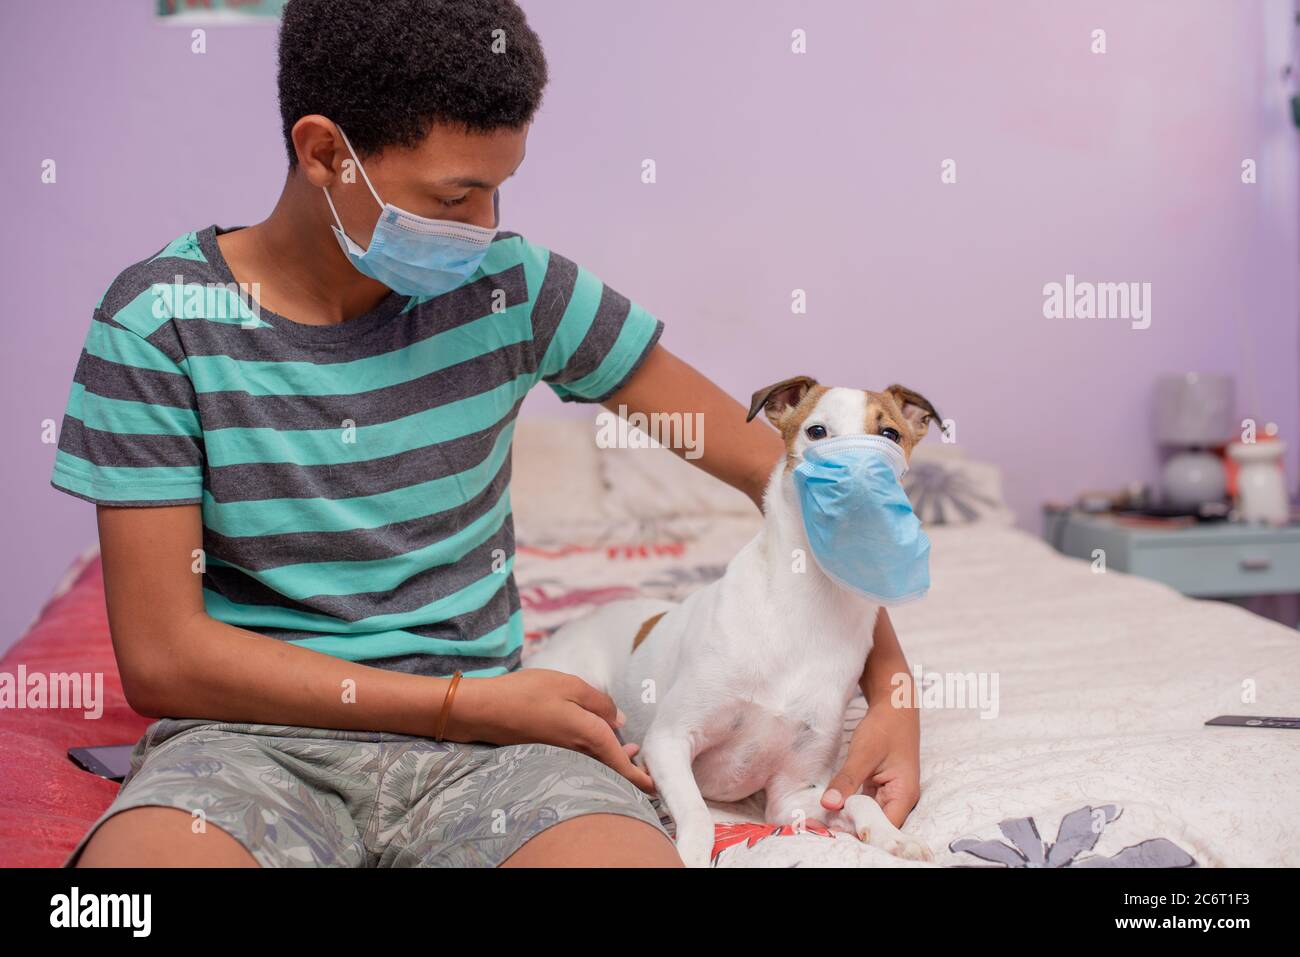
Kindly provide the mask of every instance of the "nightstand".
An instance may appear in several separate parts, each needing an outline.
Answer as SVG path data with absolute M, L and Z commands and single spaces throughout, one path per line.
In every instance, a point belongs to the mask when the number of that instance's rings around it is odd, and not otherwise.
M 1123 523 L 1117 516 L 1050 509 L 1044 509 L 1044 538 L 1062 553 L 1091 561 L 1097 548 L 1105 551 L 1106 569 L 1119 570 L 1163 582 L 1192 597 L 1236 598 L 1300 592 L 1300 524 L 1274 528 L 1221 522 L 1171 528 Z

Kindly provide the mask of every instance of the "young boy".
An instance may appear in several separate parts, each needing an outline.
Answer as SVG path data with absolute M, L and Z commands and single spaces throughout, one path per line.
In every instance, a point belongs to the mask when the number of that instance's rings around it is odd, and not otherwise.
M 52 484 L 97 505 L 110 628 L 126 695 L 136 711 L 159 718 L 139 741 L 125 787 L 68 861 L 80 865 L 672 865 L 680 863 L 646 795 L 654 786 L 614 735 L 621 720 L 610 698 L 569 675 L 517 669 L 523 637 L 509 505 L 510 444 L 519 403 L 539 380 L 565 399 L 645 412 L 703 412 L 710 440 L 699 465 L 760 501 L 782 443 L 768 427 L 744 424 L 745 409 L 656 343 L 663 324 L 569 260 L 498 228 L 498 188 L 518 168 L 548 74 L 540 43 L 512 0 L 290 0 L 280 30 L 279 91 L 290 172 L 272 215 L 252 227 L 191 232 L 118 275 L 95 310 L 64 421 Z M 872 705 L 847 766 L 826 795 L 830 807 L 867 780 L 898 824 L 917 800 L 916 713 L 889 707 L 889 676 L 908 669 L 884 616 L 862 679 Z

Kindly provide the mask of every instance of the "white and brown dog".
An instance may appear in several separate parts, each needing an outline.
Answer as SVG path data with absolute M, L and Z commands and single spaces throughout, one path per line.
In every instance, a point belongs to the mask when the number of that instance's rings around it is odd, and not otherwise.
M 677 825 L 677 847 L 687 866 L 709 865 L 715 827 L 705 799 L 732 803 L 764 790 L 768 823 L 790 824 L 815 821 L 851 831 L 870 844 L 907 859 L 930 859 L 929 849 L 893 826 L 874 799 L 861 793 L 848 797 L 841 812 L 823 808 L 820 799 L 835 771 L 847 706 L 857 693 L 879 606 L 826 576 L 813 561 L 797 563 L 793 556 L 810 554 L 792 474 L 808 445 L 829 437 L 870 434 L 896 441 L 907 457 L 937 414 L 926 398 L 896 385 L 881 392 L 826 387 L 800 376 L 754 393 L 749 420 L 762 409 L 785 438 L 786 458 L 774 468 L 765 493 L 765 527 L 731 561 L 722 577 L 678 604 L 654 599 L 613 602 L 560 629 L 524 666 L 572 673 L 611 695 L 627 716 L 624 739 L 641 745 L 640 753 Z

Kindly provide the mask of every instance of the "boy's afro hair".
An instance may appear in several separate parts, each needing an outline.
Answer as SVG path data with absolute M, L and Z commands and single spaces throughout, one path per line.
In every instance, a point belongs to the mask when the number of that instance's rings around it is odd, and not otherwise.
M 279 35 L 278 88 L 284 136 L 291 166 L 297 163 L 290 132 L 302 115 L 320 114 L 340 125 L 359 154 L 372 154 L 388 146 L 415 147 L 438 121 L 481 132 L 502 128 L 517 129 L 531 121 L 540 104 L 549 73 L 540 42 L 514 0 L 289 0 L 283 11 Z

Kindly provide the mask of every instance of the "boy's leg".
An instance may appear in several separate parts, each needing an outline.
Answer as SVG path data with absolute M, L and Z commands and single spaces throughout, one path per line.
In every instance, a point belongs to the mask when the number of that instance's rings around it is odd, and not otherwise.
M 100 826 L 79 857 L 76 867 L 259 867 L 256 861 L 236 840 L 217 827 L 209 827 L 204 834 L 192 833 L 192 816 L 176 808 L 141 807 L 119 813 Z M 672 843 L 661 830 L 633 818 L 615 814 L 590 814 L 559 823 L 536 835 L 502 864 L 506 867 L 682 867 L 682 863 Z
M 256 860 L 239 842 L 217 826 L 209 826 L 199 833 L 193 832 L 193 815 L 176 808 L 150 806 L 134 808 L 118 813 L 103 823 L 83 849 L 75 866 L 84 868 L 107 867 L 258 867 Z
M 682 867 L 683 863 L 670 839 L 661 830 L 635 818 L 614 814 L 591 813 L 556 824 L 533 837 L 503 863 L 502 867 Z
M 217 827 L 209 827 L 204 834 L 192 833 L 192 816 L 176 808 L 141 807 L 119 813 L 101 825 L 78 858 L 77 867 L 259 867 L 256 861 L 236 840 Z M 679 867 L 683 866 L 673 844 L 661 830 L 633 818 L 612 814 L 589 814 L 560 823 L 533 837 L 501 866 L 510 867 Z
M 477 744 L 439 744 L 414 738 L 388 744 L 375 844 L 383 849 L 378 866 L 412 867 L 581 866 L 682 866 L 678 854 L 649 798 L 609 766 L 578 752 L 540 743 L 497 747 Z
M 167 719 L 152 724 L 132 754 L 132 769 L 115 800 L 82 839 L 64 866 L 363 866 L 369 858 L 353 812 L 369 818 L 375 791 L 374 760 L 380 745 L 366 734 L 319 729 Z

